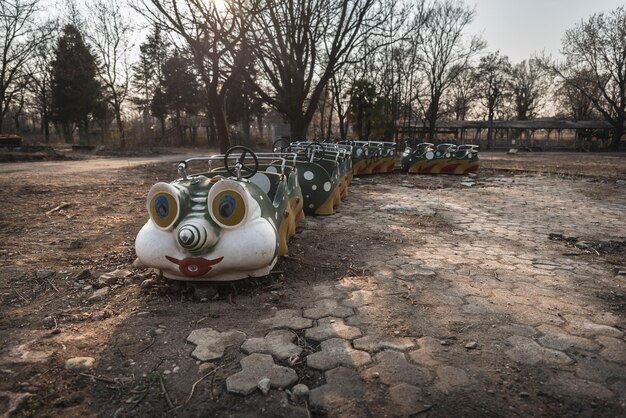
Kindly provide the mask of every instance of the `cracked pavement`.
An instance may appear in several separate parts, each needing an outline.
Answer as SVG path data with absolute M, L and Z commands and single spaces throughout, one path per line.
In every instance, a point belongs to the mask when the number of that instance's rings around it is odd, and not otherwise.
M 145 219 L 145 193 L 155 180 L 142 168 L 113 174 L 109 171 L 60 178 L 36 173 L 4 184 L 15 198 L 10 205 L 26 202 L 12 220 L 30 229 L 12 228 L 4 249 L 5 300 L 11 302 L 0 331 L 7 345 L 0 348 L 0 407 L 41 407 L 32 414 L 128 416 L 324 416 L 624 416 L 626 407 L 626 293 L 626 218 L 626 191 L 623 169 L 610 179 L 545 175 L 481 174 L 477 179 L 431 176 L 379 175 L 355 179 L 335 216 L 307 217 L 303 232 L 291 239 L 289 256 L 281 259 L 270 277 L 220 287 L 218 294 L 207 292 L 205 301 L 194 301 L 176 284 L 164 282 L 130 267 L 132 238 Z M 57 234 L 84 240 L 85 249 L 60 250 Z M 71 195 L 70 214 L 45 215 L 47 209 Z M 135 275 L 99 283 L 100 274 L 128 267 Z M 71 359 L 89 359 L 83 371 L 65 368 Z M 156 167 L 152 173 L 171 179 L 171 167 Z M 106 290 L 101 299 L 88 300 L 95 288 Z M 39 203 L 44 176 L 47 204 Z M 616 243 L 623 246 L 616 255 L 605 251 Z M 108 196 L 101 206 L 92 204 L 96 196 Z M 46 291 L 30 294 L 31 283 Z M 120 202 L 111 218 L 110 202 Z M 111 259 L 92 257 L 111 252 Z M 611 160 L 620 168 L 623 156 Z
M 390 245 L 352 256 L 363 263 L 363 275 L 327 276 L 322 285 L 313 286 L 306 304 L 296 298 L 288 302 L 301 310 L 284 310 L 260 321 L 260 329 L 287 328 L 304 331 L 304 338 L 318 348 L 306 357 L 306 367 L 324 371 L 324 383 L 311 389 L 310 406 L 330 416 L 402 416 L 425 412 L 441 416 L 457 414 L 496 416 L 510 413 L 548 415 L 574 413 L 593 416 L 625 413 L 626 401 L 626 344 L 624 340 L 624 312 L 606 303 L 599 295 L 612 292 L 622 294 L 626 276 L 616 274 L 612 266 L 590 256 L 575 256 L 560 243 L 547 240 L 549 233 L 623 241 L 626 230 L 626 194 L 621 192 L 605 200 L 586 199 L 576 192 L 576 182 L 546 177 L 517 176 L 488 179 L 474 188 L 426 190 L 391 184 L 376 185 L 376 178 L 357 179 L 337 215 L 313 219 L 314 229 L 305 229 L 298 241 L 308 234 L 343 233 L 349 235 L 358 219 L 358 227 L 371 229 L 390 241 Z M 425 232 L 412 225 L 433 223 Z M 292 338 L 284 338 L 285 344 L 292 345 Z M 309 328 L 304 320 L 312 320 Z

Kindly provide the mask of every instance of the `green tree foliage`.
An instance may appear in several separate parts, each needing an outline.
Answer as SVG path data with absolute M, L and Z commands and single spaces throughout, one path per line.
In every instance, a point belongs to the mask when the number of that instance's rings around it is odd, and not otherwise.
M 54 52 L 54 58 L 51 64 L 52 72 L 51 84 L 52 88 L 52 120 L 60 126 L 64 137 L 67 142 L 72 142 L 72 133 L 74 125 L 78 126 L 81 142 L 86 142 L 88 138 L 89 117 L 93 113 L 99 93 L 99 85 L 96 79 L 97 67 L 94 57 L 84 42 L 81 33 L 72 25 L 65 25 Z

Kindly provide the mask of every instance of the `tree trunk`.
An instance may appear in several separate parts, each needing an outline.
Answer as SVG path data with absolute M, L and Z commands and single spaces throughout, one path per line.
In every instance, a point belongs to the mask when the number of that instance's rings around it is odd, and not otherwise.
M 66 143 L 70 144 L 73 142 L 72 135 L 71 122 L 64 122 L 61 124 L 61 128 L 62 134 Z
M 229 136 L 228 127 L 225 115 L 222 107 L 217 105 L 212 104 L 210 107 L 213 118 L 215 125 L 215 132 L 217 139 L 217 144 L 219 147 L 221 153 L 225 153 L 231 146 Z
M 623 120 L 618 120 L 616 125 L 614 125 L 612 132 L 611 142 L 609 147 L 611 151 L 618 151 L 620 146 L 621 138 L 623 134 L 623 130 L 624 122 Z
M 47 111 L 44 111 L 42 117 L 42 125 L 45 141 L 47 144 L 50 140 L 49 120 Z
M 438 113 L 438 108 L 439 106 L 437 98 L 432 98 L 431 103 L 429 107 L 427 112 L 428 132 L 428 142 L 434 142 L 434 140 L 436 129 L 436 125 Z
M 244 138 L 243 137 L 244 144 L 250 144 L 251 142 L 250 118 L 249 115 L 247 101 L 247 97 L 244 99 L 247 103 L 243 106 L 242 125 L 242 130 Z
M 489 150 L 493 150 L 494 146 L 493 131 L 493 113 L 489 112 L 488 120 L 487 139 L 487 149 Z
M 80 121 L 79 128 L 79 143 L 82 145 L 90 144 L 89 143 L 88 127 L 89 123 L 87 117 L 85 117 Z
M 258 114 L 257 117 L 257 125 L 261 142 L 264 142 L 265 138 L 264 135 L 263 120 L 263 116 L 260 114 Z
M 212 114 L 209 114 L 209 118 L 208 118 L 210 133 L 209 145 L 213 147 L 217 145 L 216 141 L 217 133 L 216 134 L 215 120 Z
M 331 103 L 329 114 L 328 121 L 326 136 L 327 141 L 328 140 L 331 140 L 332 128 L 332 124 L 334 113 L 334 105 L 333 107 Z
M 0 134 L 4 133 L 3 129 L 4 115 L 5 110 L 3 106 L 3 101 L 4 100 L 0 99 Z M 4 97 L 4 93 L 3 91 L 1 96 L 0 94 L 0 97 Z
M 176 109 L 175 126 L 176 126 L 177 136 L 177 145 L 181 145 L 184 141 L 184 133 L 182 132 L 182 128 L 180 120 L 181 118 L 180 109 Z
M 289 117 L 291 129 L 290 132 L 292 140 L 297 137 L 301 137 L 306 139 L 306 135 L 308 130 L 309 121 L 307 121 L 305 116 L 301 114 L 294 114 Z
M 122 150 L 125 149 L 126 145 L 125 131 L 124 128 L 121 113 L 121 109 L 116 107 L 115 112 L 116 122 L 117 124 L 120 136 L 120 147 Z

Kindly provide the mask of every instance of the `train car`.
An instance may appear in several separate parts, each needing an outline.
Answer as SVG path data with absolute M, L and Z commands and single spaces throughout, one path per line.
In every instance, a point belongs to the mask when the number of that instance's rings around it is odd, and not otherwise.
M 409 173 L 428 174 L 453 174 L 460 175 L 477 172 L 480 164 L 477 145 L 458 145 L 445 143 L 436 146 L 431 143 L 420 143 L 413 147 L 407 147 L 402 155 L 402 170 Z

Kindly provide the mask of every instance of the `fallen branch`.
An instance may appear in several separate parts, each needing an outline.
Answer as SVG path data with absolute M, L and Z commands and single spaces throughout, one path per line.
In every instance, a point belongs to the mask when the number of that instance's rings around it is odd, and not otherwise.
M 17 295 L 27 303 L 30 303 L 29 300 L 28 300 L 23 296 L 15 289 L 13 289 Z
M 68 207 L 72 204 L 68 202 L 62 202 L 61 204 L 54 208 L 46 212 L 46 215 L 49 215 L 55 212 L 59 211 Z
M 203 380 L 214 373 L 220 368 L 223 366 L 220 366 L 215 368 L 210 372 L 205 375 L 195 382 L 192 386 L 191 391 L 186 401 L 185 400 L 185 404 L 189 402 L 191 399 L 194 393 L 196 386 Z
M 289 257 L 286 255 L 282 257 L 288 260 L 292 260 L 299 263 L 310 267 L 322 269 L 333 270 L 338 270 L 342 268 L 343 267 L 334 267 L 317 265 L 312 263 L 309 263 L 305 261 L 293 257 Z
M 79 373 L 80 376 L 88 377 L 89 378 L 107 383 L 114 384 L 119 384 L 119 382 L 113 379 L 108 378 L 104 377 L 100 377 L 98 376 L 85 373 Z
M 132 356 L 136 356 L 136 355 L 141 353 L 149 349 L 155 343 L 156 339 L 153 335 L 151 338 L 151 342 L 145 347 L 133 354 L 132 355 Z
M 46 278 L 45 279 L 52 288 L 58 293 L 59 291 L 57 287 L 49 280 L 51 279 Z
M 162 377 L 160 373 L 159 374 L 159 380 L 162 392 L 162 393 L 164 396 L 170 409 L 173 409 L 174 407 L 168 392 L 164 384 L 163 378 Z

